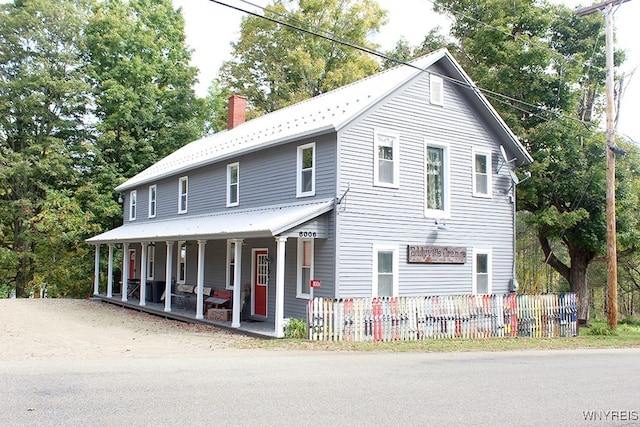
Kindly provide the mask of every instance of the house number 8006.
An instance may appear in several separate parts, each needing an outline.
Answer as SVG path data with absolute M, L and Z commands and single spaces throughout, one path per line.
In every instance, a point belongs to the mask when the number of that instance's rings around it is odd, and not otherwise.
M 300 231 L 299 233 L 299 237 L 309 238 L 313 238 L 317 237 L 317 233 L 315 232 Z

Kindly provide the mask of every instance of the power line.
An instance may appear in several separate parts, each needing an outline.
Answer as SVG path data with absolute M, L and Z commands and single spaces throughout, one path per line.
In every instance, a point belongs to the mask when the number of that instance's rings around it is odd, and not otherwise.
M 255 17 L 263 19 L 288 28 L 297 31 L 351 48 L 358 50 L 394 63 L 410 67 L 419 71 L 439 76 L 452 83 L 473 90 L 478 90 L 490 98 L 507 105 L 531 116 L 537 117 L 548 122 L 550 119 L 539 114 L 524 108 L 525 107 L 550 114 L 556 117 L 579 123 L 587 127 L 593 123 L 588 122 L 533 104 L 487 89 L 444 75 L 430 71 L 424 70 L 410 63 L 390 56 L 377 50 L 348 41 L 328 31 L 321 29 L 316 29 L 319 31 L 312 31 L 313 26 L 306 28 L 271 17 L 248 10 L 217 0 L 208 0 L 214 3 L 224 6 Z M 301 22 L 300 21 L 245 0 L 240 0 L 243 2 L 262 9 L 262 10 L 295 22 Z

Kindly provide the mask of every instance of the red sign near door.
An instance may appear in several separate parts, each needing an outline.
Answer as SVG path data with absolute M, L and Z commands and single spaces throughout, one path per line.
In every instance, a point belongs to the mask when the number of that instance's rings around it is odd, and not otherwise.
M 310 283 L 310 288 L 321 288 L 321 281 L 319 280 L 311 280 Z

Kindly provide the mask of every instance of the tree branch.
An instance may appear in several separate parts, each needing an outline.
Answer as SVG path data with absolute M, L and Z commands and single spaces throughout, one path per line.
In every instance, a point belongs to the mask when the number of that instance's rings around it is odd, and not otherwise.
M 556 271 L 570 283 L 570 267 L 569 267 L 556 257 L 551 248 L 548 240 L 546 237 L 539 233 L 538 236 L 542 249 L 545 255 L 546 263 L 556 270 Z

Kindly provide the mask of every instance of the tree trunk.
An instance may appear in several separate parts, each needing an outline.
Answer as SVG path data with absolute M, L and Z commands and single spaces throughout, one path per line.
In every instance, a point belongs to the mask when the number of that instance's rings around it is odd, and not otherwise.
M 577 315 L 578 323 L 580 325 L 588 324 L 589 316 L 589 295 L 587 271 L 589 263 L 592 258 L 590 251 L 582 249 L 575 249 L 570 252 L 571 261 L 570 276 L 570 283 L 571 291 L 576 294 Z

